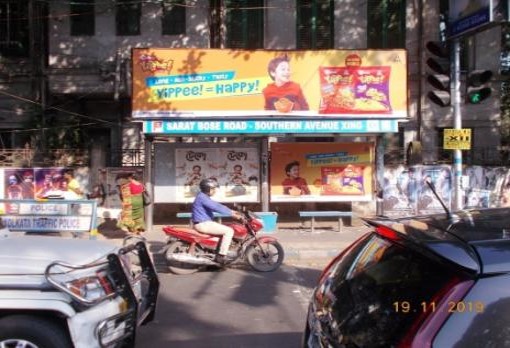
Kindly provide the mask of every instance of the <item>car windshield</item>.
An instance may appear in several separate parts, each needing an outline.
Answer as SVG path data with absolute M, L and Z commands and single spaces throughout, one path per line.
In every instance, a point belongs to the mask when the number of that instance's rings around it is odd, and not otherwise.
M 437 294 L 451 285 L 452 279 L 459 279 L 457 272 L 449 267 L 427 258 L 413 250 L 394 243 L 375 234 L 357 246 L 341 260 L 331 271 L 325 283 L 330 284 L 329 291 L 321 294 L 323 303 L 331 303 L 331 317 L 337 323 L 331 326 L 339 331 L 331 336 L 341 338 L 343 345 L 356 347 L 390 347 L 398 344 L 412 325 L 423 318 L 426 312 L 434 309 Z

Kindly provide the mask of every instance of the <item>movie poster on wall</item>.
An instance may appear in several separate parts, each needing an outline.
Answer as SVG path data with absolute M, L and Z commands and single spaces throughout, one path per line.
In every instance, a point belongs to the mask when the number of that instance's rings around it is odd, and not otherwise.
M 373 188 L 372 179 L 374 156 L 374 147 L 372 143 L 271 143 L 271 165 L 270 170 L 271 202 L 304 202 L 365 201 L 372 199 Z
M 415 167 L 397 166 L 399 167 L 393 167 L 385 168 L 384 174 L 383 193 L 383 211 L 385 216 L 403 216 L 416 214 L 417 208 L 417 203 L 419 188 L 421 185 L 421 171 Z
M 205 147 L 201 148 L 179 148 L 175 150 L 175 201 L 180 202 L 192 202 L 199 191 L 199 184 L 202 179 L 210 178 L 217 181 L 219 187 L 213 198 L 218 201 L 225 202 L 257 202 L 259 195 L 259 160 L 257 148 L 240 148 L 224 147 L 218 148 Z
M 450 166 L 444 165 L 440 165 L 436 166 L 425 166 L 421 167 L 421 188 L 418 193 L 417 210 L 417 214 L 431 214 L 445 211 L 441 203 L 434 194 L 426 182 L 428 181 L 433 184 L 436 192 L 447 207 L 451 207 L 452 189 L 452 178 Z

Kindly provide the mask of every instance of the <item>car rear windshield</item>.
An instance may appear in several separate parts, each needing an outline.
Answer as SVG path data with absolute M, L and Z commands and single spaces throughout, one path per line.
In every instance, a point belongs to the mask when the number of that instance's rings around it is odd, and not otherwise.
M 350 343 L 354 347 L 389 347 L 398 345 L 413 326 L 419 322 L 437 306 L 440 294 L 460 280 L 458 272 L 447 265 L 426 257 L 416 251 L 395 243 L 376 234 L 373 234 L 349 253 L 333 268 L 329 278 L 330 290 L 329 295 L 333 295 L 331 311 L 341 338 L 342 343 Z

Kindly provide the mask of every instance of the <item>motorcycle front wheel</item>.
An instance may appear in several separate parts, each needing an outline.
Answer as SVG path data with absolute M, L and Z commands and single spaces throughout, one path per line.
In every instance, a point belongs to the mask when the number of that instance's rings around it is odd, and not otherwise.
M 262 272 L 268 272 L 276 270 L 282 264 L 284 257 L 284 252 L 283 248 L 279 242 L 275 240 L 269 241 L 262 241 L 258 243 L 254 243 L 249 246 L 246 251 L 246 257 L 247 261 L 251 267 L 257 271 Z
M 172 254 L 183 253 L 188 253 L 190 245 L 188 243 L 180 241 L 175 241 L 170 244 L 166 246 L 164 250 L 164 254 L 167 266 L 170 271 L 175 274 L 180 275 L 192 274 L 200 270 L 200 266 L 179 262 L 170 258 Z

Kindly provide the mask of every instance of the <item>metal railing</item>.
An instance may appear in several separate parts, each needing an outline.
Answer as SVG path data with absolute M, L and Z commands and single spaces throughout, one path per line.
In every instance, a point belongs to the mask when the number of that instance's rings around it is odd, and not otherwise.
M 55 149 L 42 152 L 38 150 L 30 149 L 0 149 L 0 167 L 77 167 L 90 166 L 90 152 L 86 149 Z M 113 151 L 108 154 L 106 166 L 120 166 L 125 167 L 138 166 L 144 166 L 145 162 L 145 153 L 143 149 L 123 149 L 125 150 Z

